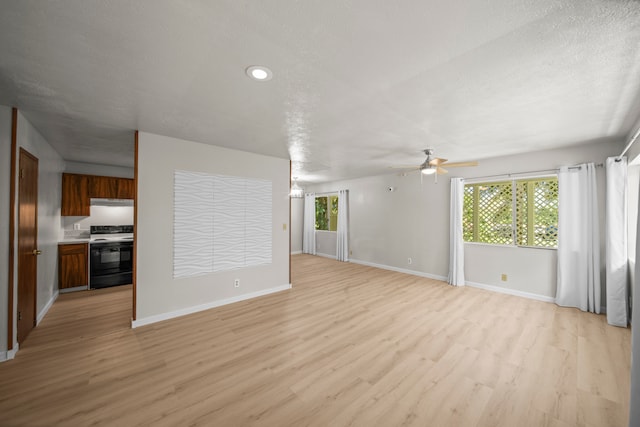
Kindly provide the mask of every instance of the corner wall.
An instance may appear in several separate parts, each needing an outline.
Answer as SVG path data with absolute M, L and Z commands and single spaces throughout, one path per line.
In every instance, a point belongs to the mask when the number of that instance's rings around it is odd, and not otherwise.
M 18 116 L 16 164 L 19 168 L 19 150 L 23 148 L 38 159 L 38 248 L 43 253 L 38 257 L 37 266 L 37 298 L 36 313 L 38 321 L 40 321 L 57 295 L 58 287 L 58 261 L 57 246 L 60 239 L 61 221 L 61 175 L 65 168 L 65 163 L 61 157 L 19 111 Z M 16 209 L 18 202 L 18 180 L 16 180 Z M 15 276 L 17 281 L 17 255 L 16 258 Z M 17 223 L 16 225 L 16 245 L 17 243 Z M 17 291 L 13 293 L 17 297 Z M 16 211 L 16 222 L 18 217 Z
M 169 137 L 140 132 L 138 150 L 138 208 L 137 247 L 137 318 L 134 327 L 246 298 L 289 288 L 289 160 L 257 155 Z M 239 269 L 180 279 L 173 279 L 173 228 L 174 170 L 182 170 L 270 180 L 273 188 L 272 237 L 272 265 Z M 234 288 L 234 279 L 240 279 L 240 288 Z
M 350 198 L 350 247 L 352 260 L 438 277 L 448 276 L 449 240 L 450 177 L 462 177 L 468 179 L 493 175 L 552 169 L 565 165 L 572 165 L 588 162 L 603 163 L 607 157 L 618 155 L 623 147 L 623 141 L 603 140 L 573 147 L 480 160 L 477 167 L 452 169 L 435 183 L 433 177 L 423 177 L 422 184 L 418 173 L 392 174 L 307 186 L 306 191 L 328 192 L 349 188 Z M 555 299 L 556 285 L 556 250 L 474 244 L 465 244 L 465 275 L 468 282 L 547 300 Z M 600 212 L 601 237 L 604 232 L 605 168 L 597 168 L 597 175 Z M 604 239 L 601 238 L 602 276 L 604 281 Z M 501 273 L 508 274 L 508 282 L 501 282 Z M 422 159 L 417 153 L 416 164 Z M 393 192 L 388 191 L 388 187 L 395 187 Z

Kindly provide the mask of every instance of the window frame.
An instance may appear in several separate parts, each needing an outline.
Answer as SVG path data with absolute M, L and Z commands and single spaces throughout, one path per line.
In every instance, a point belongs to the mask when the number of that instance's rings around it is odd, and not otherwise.
M 473 179 L 464 181 L 464 188 L 468 185 L 479 185 L 486 184 L 488 185 L 511 182 L 512 209 L 511 213 L 512 217 L 511 230 L 512 235 L 511 237 L 512 243 L 507 244 L 503 243 L 494 243 L 474 241 L 469 241 L 463 240 L 463 244 L 478 245 L 487 245 L 495 247 L 516 248 L 541 249 L 546 250 L 557 250 L 557 236 L 556 239 L 556 247 L 546 246 L 523 245 L 518 243 L 517 226 L 517 182 L 531 182 L 549 180 L 558 180 L 558 174 L 553 174 L 535 175 L 514 177 L 510 176 L 502 176 L 495 179 Z M 473 215 L 474 225 L 474 236 L 477 229 L 477 215 Z M 528 243 L 531 240 L 527 239 Z
M 322 198 L 327 199 L 326 210 L 327 229 L 323 229 L 315 228 L 315 232 L 326 232 L 337 233 L 338 214 L 337 210 L 338 210 L 339 203 L 338 199 L 339 197 L 338 193 L 327 193 L 329 194 L 316 195 L 314 199 L 314 205 L 315 213 L 314 217 L 317 218 L 317 199 Z M 335 199 L 336 203 L 336 214 L 332 216 L 332 200 Z M 332 230 L 332 218 L 336 219 L 335 220 L 335 230 Z

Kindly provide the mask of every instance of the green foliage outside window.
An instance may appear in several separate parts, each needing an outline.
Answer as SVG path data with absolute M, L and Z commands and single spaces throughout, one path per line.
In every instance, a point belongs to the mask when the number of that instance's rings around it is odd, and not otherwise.
M 464 189 L 463 222 L 463 236 L 465 241 L 472 242 L 542 247 L 557 247 L 558 203 L 558 186 L 556 178 L 539 178 L 487 183 L 467 184 Z
M 321 197 L 316 197 L 315 202 L 315 230 L 337 231 L 338 198 L 338 196 L 325 196 Z

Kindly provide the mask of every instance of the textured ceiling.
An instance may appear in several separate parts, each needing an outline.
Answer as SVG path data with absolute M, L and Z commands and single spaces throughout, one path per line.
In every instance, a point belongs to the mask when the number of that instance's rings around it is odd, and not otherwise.
M 304 182 L 317 182 L 389 172 L 388 165 L 421 163 L 423 148 L 432 147 L 439 156 L 461 161 L 584 143 L 592 140 L 627 137 L 640 117 L 640 2 L 619 0 L 466 0 L 350 1 L 239 1 L 107 0 L 0 1 L 0 104 L 18 107 L 66 160 L 131 166 L 133 162 L 133 133 L 135 129 L 294 160 L 294 173 Z M 244 75 L 245 67 L 256 64 L 270 66 L 275 77 L 268 82 L 254 82 Z

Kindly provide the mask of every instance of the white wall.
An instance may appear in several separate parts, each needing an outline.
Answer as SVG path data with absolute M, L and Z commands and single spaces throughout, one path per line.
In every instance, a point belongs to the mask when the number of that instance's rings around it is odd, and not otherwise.
M 296 254 L 302 251 L 303 218 L 304 198 L 291 198 L 291 253 Z
M 10 171 L 11 149 L 11 108 L 0 105 L 0 213 L 0 321 L 0 360 L 6 358 L 7 345 L 8 295 L 8 267 L 9 245 L 9 224 L 10 198 Z
M 66 161 L 65 173 L 70 173 L 103 176 L 109 176 L 125 178 L 134 178 L 134 168 L 116 166 L 99 164 L 78 162 Z
M 572 165 L 587 162 L 603 163 L 607 157 L 619 154 L 624 142 L 607 140 L 570 148 L 545 151 L 481 160 L 479 166 L 471 168 L 451 169 L 449 175 L 438 177 L 438 183 L 434 183 L 434 177 L 424 177 L 421 185 L 419 174 L 414 172 L 406 175 L 392 174 L 307 186 L 306 191 L 325 192 L 350 189 L 350 239 L 351 259 L 441 277 L 448 276 L 450 176 L 460 176 L 468 179 L 497 174 L 553 169 L 563 165 Z M 465 244 L 465 272 L 467 281 L 535 295 L 549 299 L 555 297 L 556 283 L 556 250 L 543 249 L 499 247 L 477 244 Z M 604 168 L 597 168 L 597 174 L 601 220 L 601 233 L 604 233 Z M 602 271 L 604 279 L 604 239 L 602 239 Z M 508 282 L 501 282 L 501 273 L 507 274 Z M 388 187 L 395 187 L 393 192 L 388 192 Z M 416 164 L 422 159 L 417 155 Z
M 61 202 L 61 175 L 66 165 L 61 157 L 26 119 L 20 112 L 18 118 L 17 140 L 18 150 L 17 155 L 19 159 L 19 151 L 22 147 L 38 159 L 39 176 L 38 181 L 38 247 L 42 252 L 37 261 L 37 303 L 36 312 L 39 320 L 42 316 L 43 312 L 51 303 L 58 289 L 57 275 L 57 247 L 60 236 L 60 230 L 61 218 L 60 214 Z M 14 271 L 17 272 L 17 256 L 15 256 L 16 266 Z M 18 182 L 16 182 L 16 196 L 18 193 Z M 20 164 L 17 159 L 16 164 Z
M 630 286 L 633 302 L 631 310 L 632 318 L 632 360 L 630 402 L 640 402 L 640 309 L 640 279 L 640 266 L 636 261 L 636 254 L 640 249 L 638 246 L 640 241 L 637 237 L 638 224 L 640 221 L 639 212 L 640 194 L 640 165 L 640 153 L 634 158 L 630 158 L 630 164 L 628 172 L 628 217 L 629 221 L 628 226 L 628 251 L 630 278 Z M 635 426 L 640 425 L 640 406 L 636 404 L 630 404 L 630 417 L 629 426 Z M 633 146 L 635 147 L 640 145 L 640 141 Z
M 86 234 L 90 230 L 90 226 L 95 225 L 133 225 L 133 216 L 134 214 L 132 206 L 90 206 L 90 217 L 65 216 L 61 217 L 62 229 L 64 235 L 72 234 L 76 231 Z M 73 229 L 76 224 L 80 228 L 77 230 Z
M 139 132 L 138 180 L 137 277 L 137 325 L 159 320 L 243 297 L 282 289 L 289 286 L 289 160 L 262 156 L 148 133 Z M 271 180 L 273 187 L 273 249 L 271 265 L 240 269 L 180 279 L 173 279 L 173 182 L 175 169 L 224 175 Z M 234 288 L 234 279 L 240 279 L 240 288 Z

